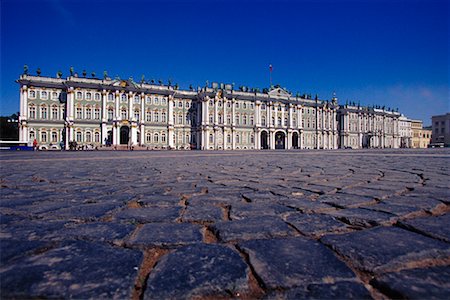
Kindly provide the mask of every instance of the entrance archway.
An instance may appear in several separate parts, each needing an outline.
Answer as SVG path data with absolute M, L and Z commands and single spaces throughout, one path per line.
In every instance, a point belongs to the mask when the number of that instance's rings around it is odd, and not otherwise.
M 111 130 L 107 132 L 106 145 L 108 146 L 112 145 L 113 141 L 113 134 Z
M 299 147 L 298 148 L 299 142 L 299 136 L 297 132 L 293 132 L 292 137 L 292 148 L 294 149 L 298 149 Z
M 120 129 L 120 144 L 128 144 L 129 140 L 129 134 L 130 130 L 128 126 L 122 126 Z
M 266 131 L 262 131 L 261 134 L 261 149 L 269 149 L 268 137 L 268 133 Z
M 285 149 L 285 133 L 280 131 L 275 133 L 275 149 Z

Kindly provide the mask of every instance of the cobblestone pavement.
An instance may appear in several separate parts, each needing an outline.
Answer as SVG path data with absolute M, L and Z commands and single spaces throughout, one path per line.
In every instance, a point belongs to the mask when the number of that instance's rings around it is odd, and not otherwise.
M 260 298 L 271 299 L 314 298 L 447 298 L 450 294 L 450 151 L 446 149 L 424 150 L 199 152 L 60 152 L 0 153 L 1 177 L 0 233 L 1 261 L 1 298 L 114 298 L 118 299 L 207 298 Z

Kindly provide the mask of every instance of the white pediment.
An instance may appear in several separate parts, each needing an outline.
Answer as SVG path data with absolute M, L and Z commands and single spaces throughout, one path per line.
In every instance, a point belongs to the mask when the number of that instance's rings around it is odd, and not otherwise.
M 280 87 L 277 88 L 275 88 L 268 92 L 269 96 L 284 97 L 288 97 L 292 95 L 285 90 Z

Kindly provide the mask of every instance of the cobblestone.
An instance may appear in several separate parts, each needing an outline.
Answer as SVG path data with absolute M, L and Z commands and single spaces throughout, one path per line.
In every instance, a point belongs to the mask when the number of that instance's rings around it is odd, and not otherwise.
M 0 153 L 0 270 L 2 298 L 130 298 L 134 299 L 203 298 L 264 298 L 268 299 L 317 298 L 379 299 L 394 298 L 446 298 L 450 293 L 449 279 L 450 269 L 450 173 L 447 168 L 450 155 L 449 149 L 403 150 L 382 150 L 205 152 L 148 151 Z

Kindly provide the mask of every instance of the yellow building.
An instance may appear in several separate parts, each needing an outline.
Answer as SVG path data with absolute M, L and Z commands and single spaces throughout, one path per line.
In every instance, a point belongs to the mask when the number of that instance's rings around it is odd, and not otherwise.
M 431 140 L 431 136 L 432 132 L 430 129 L 424 129 L 423 126 L 423 122 L 420 120 L 412 120 L 411 122 L 412 136 L 412 148 L 427 148 Z

